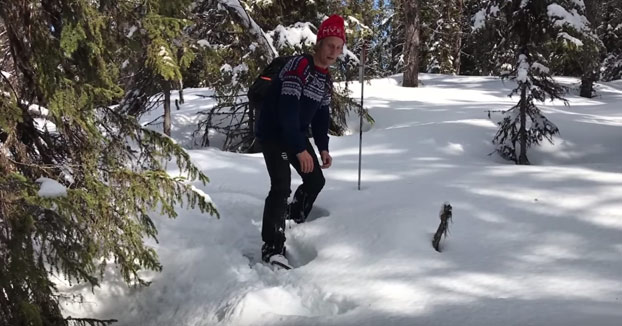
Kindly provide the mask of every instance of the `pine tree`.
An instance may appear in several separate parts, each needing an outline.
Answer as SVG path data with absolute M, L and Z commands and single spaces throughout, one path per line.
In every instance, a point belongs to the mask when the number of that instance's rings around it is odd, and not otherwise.
M 116 59 L 119 36 L 128 22 L 120 20 L 135 13 L 134 1 L 38 0 L 0 0 L 0 23 L 6 30 L 2 43 L 8 50 L 10 64 L 14 69 L 10 78 L 1 78 L 0 89 L 0 325 L 67 325 L 59 307 L 59 295 L 51 279 L 52 275 L 74 282 L 86 282 L 92 286 L 99 285 L 107 264 L 114 264 L 126 282 L 133 284 L 146 284 L 138 275 L 140 269 L 161 270 L 155 250 L 142 243 L 145 237 L 156 238 L 157 231 L 151 217 L 155 213 L 175 218 L 177 205 L 197 206 L 204 212 L 217 214 L 207 197 L 187 181 L 194 180 L 204 183 L 209 179 L 190 162 L 188 154 L 168 137 L 142 127 L 135 118 L 114 106 L 125 94 Z M 48 196 L 39 193 L 39 183 L 58 183 L 65 191 Z M 166 172 L 165 163 L 172 158 L 185 177 L 172 177 Z
M 544 44 L 544 53 L 549 52 L 548 59 L 552 73 L 561 75 L 581 77 L 580 96 L 590 98 L 594 96 L 593 84 L 598 80 L 601 61 L 601 53 L 605 47 L 594 31 L 590 22 L 586 16 L 586 9 L 584 1 L 578 0 L 567 3 L 562 2 L 550 4 L 547 10 L 554 27 L 552 32 L 555 37 L 551 41 Z M 572 16 L 572 20 L 565 19 Z
M 388 57 L 390 58 L 390 64 L 389 66 L 391 74 L 402 73 L 404 70 L 405 61 L 404 56 L 404 43 L 406 38 L 405 34 L 406 30 L 405 25 L 405 11 L 403 8 L 403 0 L 389 0 L 387 5 L 392 15 L 388 18 L 387 35 L 388 35 L 387 40 Z
M 250 108 L 245 97 L 246 89 L 264 66 L 279 54 L 270 41 L 270 36 L 262 29 L 243 3 L 236 1 L 205 0 L 198 2 L 194 12 L 198 17 L 191 29 L 191 36 L 203 44 L 197 58 L 205 68 L 200 72 L 201 86 L 213 87 L 218 104 L 214 107 L 199 114 L 204 115 L 197 131 L 203 134 L 202 146 L 215 145 L 211 136 L 215 131 L 217 136 L 222 137 L 220 146 L 225 150 L 241 152 L 255 151 L 253 126 L 258 112 Z
M 605 48 L 605 53 L 602 65 L 601 78 L 606 81 L 608 81 L 622 78 L 622 0 L 602 0 L 597 7 L 597 17 L 598 21 L 596 31 Z
M 175 104 L 183 104 L 183 78 L 182 74 L 190 65 L 196 56 L 194 43 L 187 33 L 188 28 L 192 22 L 190 11 L 193 0 L 149 0 L 139 4 L 135 4 L 133 9 L 125 19 L 125 23 L 122 27 L 123 32 L 118 39 L 121 51 L 126 50 L 135 55 L 128 57 L 123 57 L 122 71 L 130 73 L 126 77 L 129 81 L 126 86 L 134 91 L 124 100 L 123 108 L 130 114 L 138 116 L 154 108 L 159 102 L 163 102 L 164 112 L 161 122 L 164 134 L 171 136 L 171 92 L 174 88 L 179 90 L 179 98 Z
M 394 32 L 391 27 L 395 16 L 395 13 L 391 6 L 390 1 L 377 1 L 377 14 L 373 23 L 373 35 L 369 44 L 369 55 L 368 59 L 373 62 L 372 70 L 370 72 L 371 76 L 383 77 L 398 73 L 391 64 L 394 60 L 391 49 L 395 46 L 393 41 L 397 38 L 393 36 Z
M 442 1 L 432 0 L 424 0 L 422 4 L 422 44 L 424 44 L 421 56 L 426 71 L 431 73 L 456 74 L 460 73 L 460 54 L 462 46 L 463 0 Z
M 505 26 L 509 26 L 501 42 L 497 42 L 496 49 L 500 54 L 498 58 L 506 57 L 507 50 L 515 52 L 516 62 L 502 62 L 503 67 L 512 67 L 502 76 L 517 81 L 517 86 L 510 95 L 519 94 L 520 98 L 518 104 L 505 112 L 503 120 L 499 123 L 500 127 L 493 141 L 497 146 L 497 152 L 503 157 L 519 164 L 529 164 L 527 149 L 534 144 L 538 144 L 544 139 L 551 141 L 553 136 L 559 132 L 558 128 L 544 116 L 533 101 L 545 102 L 546 98 L 562 100 L 564 89 L 552 79 L 547 59 L 542 46 L 556 40 L 561 31 L 558 27 L 567 25 L 559 16 L 568 17 L 564 14 L 572 15 L 567 11 L 574 13 L 579 1 L 516 0 L 512 1 L 493 0 L 487 3 L 482 15 L 489 28 L 499 30 Z

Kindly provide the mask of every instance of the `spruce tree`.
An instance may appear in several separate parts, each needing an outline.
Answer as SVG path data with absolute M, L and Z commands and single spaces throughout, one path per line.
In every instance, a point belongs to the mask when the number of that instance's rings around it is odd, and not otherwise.
M 149 0 L 142 3 L 132 4 L 132 10 L 128 12 L 120 28 L 120 32 L 117 39 L 120 53 L 133 53 L 130 57 L 123 56 L 122 73 L 128 87 L 134 91 L 124 100 L 123 107 L 127 113 L 138 116 L 156 107 L 158 103 L 163 102 L 164 112 L 158 123 L 162 124 L 163 133 L 170 136 L 171 130 L 171 90 L 179 89 L 179 99 L 174 100 L 179 109 L 179 104 L 183 104 L 183 73 L 187 70 L 196 56 L 194 42 L 188 35 L 187 31 L 192 22 L 191 8 L 192 0 Z M 117 9 L 111 8 L 105 11 L 109 13 Z
M 422 3 L 422 39 L 423 49 L 421 54 L 422 62 L 425 71 L 433 73 L 452 74 L 458 74 L 460 71 L 460 54 L 462 46 L 463 0 L 440 1 L 436 0 L 424 0 Z
M 597 17 L 598 21 L 596 31 L 605 48 L 605 52 L 602 67 L 601 76 L 603 80 L 608 81 L 622 78 L 622 0 L 603 0 L 597 7 Z
M 257 113 L 250 108 L 245 97 L 247 87 L 252 83 L 253 77 L 259 74 L 260 69 L 273 59 L 278 53 L 269 40 L 269 36 L 257 23 L 243 2 L 229 2 L 217 0 L 199 1 L 193 12 L 196 16 L 195 22 L 190 29 L 192 39 L 199 40 L 202 44 L 195 63 L 199 60 L 204 68 L 200 73 L 201 86 L 212 88 L 218 104 L 208 110 L 199 113 L 203 116 L 197 130 L 202 136 L 202 146 L 215 146 L 214 135 L 221 137 L 219 145 L 225 150 L 241 152 L 256 151 L 253 128 Z
M 598 37 L 586 15 L 586 7 L 583 1 L 578 0 L 570 2 L 554 2 L 547 7 L 549 18 L 553 24 L 553 28 L 551 41 L 544 44 L 544 53 L 549 52 L 548 59 L 553 74 L 578 77 L 581 79 L 580 96 L 590 98 L 596 95 L 592 85 L 599 79 L 601 60 L 601 54 L 604 49 L 604 45 Z M 572 17 L 569 21 L 568 17 Z
M 533 101 L 545 102 L 546 98 L 562 100 L 564 89 L 552 79 L 548 61 L 542 45 L 555 41 L 560 34 L 560 26 L 567 24 L 559 16 L 567 17 L 576 11 L 579 1 L 515 0 L 511 1 L 493 0 L 486 3 L 481 15 L 490 30 L 507 30 L 502 39 L 495 44 L 499 58 L 507 58 L 508 51 L 514 52 L 516 61 L 497 62 L 502 65 L 497 69 L 510 68 L 501 75 L 516 81 L 517 86 L 510 95 L 518 94 L 520 98 L 517 104 L 505 112 L 498 131 L 493 140 L 497 147 L 497 151 L 501 156 L 518 164 L 530 164 L 527 155 L 527 149 L 534 144 L 538 144 L 544 139 L 551 141 L 553 136 L 560 130 L 542 114 Z
M 405 63 L 404 56 L 404 43 L 406 38 L 405 33 L 406 33 L 405 22 L 405 11 L 403 8 L 403 0 L 389 0 L 388 7 L 392 15 L 387 19 L 389 20 L 387 36 L 388 35 L 387 42 L 390 60 L 390 71 L 394 74 L 403 72 Z
M 392 64 L 395 60 L 392 56 L 392 49 L 395 45 L 394 42 L 397 38 L 393 35 L 395 31 L 391 28 L 393 20 L 396 16 L 394 11 L 391 6 L 390 1 L 385 0 L 377 2 L 377 14 L 374 20 L 373 27 L 373 33 L 370 44 L 369 53 L 369 59 L 373 61 L 373 66 L 371 72 L 371 76 L 383 77 L 392 75 L 397 73 Z
M 6 30 L 1 44 L 8 49 L 10 66 L 14 68 L 9 78 L 0 78 L 0 325 L 66 325 L 69 321 L 62 316 L 59 305 L 59 294 L 51 280 L 52 275 L 74 282 L 86 282 L 92 286 L 99 285 L 108 264 L 113 264 L 129 284 L 146 284 L 137 273 L 142 269 L 161 270 L 156 251 L 143 243 L 144 238 L 156 238 L 157 231 L 152 220 L 153 213 L 175 218 L 177 205 L 198 206 L 202 212 L 217 214 L 208 198 L 188 181 L 208 182 L 208 178 L 192 164 L 187 153 L 169 138 L 142 127 L 135 118 L 113 105 L 133 90 L 123 89 L 117 59 L 121 29 L 129 23 L 120 19 L 136 13 L 135 1 L 111 0 L 105 1 L 69 0 L 0 0 L 0 21 Z M 39 190 L 41 184 L 57 184 L 61 191 L 46 195 Z M 165 170 L 170 159 L 178 166 L 182 176 L 172 177 Z

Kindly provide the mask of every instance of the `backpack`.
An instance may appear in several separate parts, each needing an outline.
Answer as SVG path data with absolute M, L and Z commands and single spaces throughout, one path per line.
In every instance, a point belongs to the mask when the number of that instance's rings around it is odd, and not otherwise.
M 278 76 L 280 72 L 287 62 L 296 56 L 281 56 L 272 60 L 268 66 L 264 69 L 249 88 L 247 95 L 250 105 L 255 108 L 260 107 L 264 100 L 273 82 Z M 312 64 L 313 60 L 311 55 L 304 55 Z

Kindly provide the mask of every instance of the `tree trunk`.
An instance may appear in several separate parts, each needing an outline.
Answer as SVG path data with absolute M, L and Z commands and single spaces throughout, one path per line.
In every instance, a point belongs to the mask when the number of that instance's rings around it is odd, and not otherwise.
M 164 117 L 163 130 L 164 134 L 170 137 L 171 135 L 171 111 L 170 98 L 171 93 L 170 89 L 171 89 L 169 81 L 165 81 L 164 92 Z
M 179 104 L 184 104 L 184 96 L 183 92 L 184 88 L 183 85 L 183 81 L 181 78 L 179 81 Z M 179 110 L 179 106 L 177 106 L 177 110 Z
M 460 75 L 461 61 L 462 35 L 462 24 L 464 12 L 463 13 L 464 7 L 464 0 L 456 0 L 455 5 L 457 6 L 458 16 L 454 18 L 457 24 L 458 22 L 459 27 L 456 31 L 458 34 L 453 37 L 455 37 L 452 52 L 454 59 L 453 63 L 454 67 L 454 71 L 456 75 Z
M 520 149 L 520 153 L 517 164 L 522 165 L 531 165 L 527 157 L 527 132 L 526 128 L 527 112 L 528 103 L 527 102 L 527 85 L 523 84 L 521 89 L 520 112 L 520 126 L 519 135 Z
M 403 52 L 405 65 L 403 82 L 402 86 L 407 87 L 418 87 L 419 56 L 420 36 L 420 13 L 419 0 L 404 0 L 403 7 L 405 19 L 405 39 Z
M 592 98 L 594 93 L 593 87 L 594 81 L 594 79 L 589 76 L 584 76 L 581 81 L 580 92 L 580 96 L 583 97 L 588 98 Z

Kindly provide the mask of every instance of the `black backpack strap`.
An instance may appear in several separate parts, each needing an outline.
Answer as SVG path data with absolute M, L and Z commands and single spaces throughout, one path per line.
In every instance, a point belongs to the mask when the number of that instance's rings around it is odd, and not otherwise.
M 307 53 L 303 53 L 305 54 L 301 55 L 308 59 L 311 65 L 315 66 L 314 64 L 314 60 L 312 55 Z

